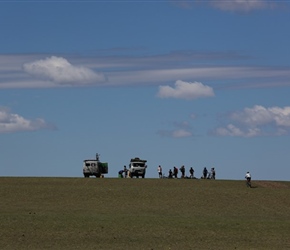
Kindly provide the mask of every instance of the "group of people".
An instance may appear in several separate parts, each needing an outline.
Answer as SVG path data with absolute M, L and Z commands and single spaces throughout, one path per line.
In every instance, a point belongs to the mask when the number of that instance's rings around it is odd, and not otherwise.
M 163 174 L 162 167 L 160 164 L 157 168 L 157 171 L 160 179 L 161 178 L 178 178 L 178 174 L 180 170 L 181 174 L 181 178 L 196 179 L 196 178 L 194 175 L 194 169 L 191 167 L 189 170 L 189 176 L 186 176 L 185 173 L 186 172 L 185 167 L 183 164 L 179 169 L 175 166 L 174 165 L 173 170 L 171 169 L 169 170 L 168 175 L 169 176 L 165 177 Z M 206 167 L 203 170 L 203 174 L 201 178 L 202 179 L 215 179 L 215 175 L 216 175 L 214 167 L 213 166 L 209 172 Z

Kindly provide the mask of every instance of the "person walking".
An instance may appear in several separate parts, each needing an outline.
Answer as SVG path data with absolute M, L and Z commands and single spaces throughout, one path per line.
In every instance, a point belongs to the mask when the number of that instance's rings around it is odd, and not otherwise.
M 183 164 L 180 168 L 181 174 L 181 178 L 185 178 L 185 167 Z
M 252 188 L 251 187 L 251 175 L 249 171 L 248 171 L 245 176 L 247 188 L 248 187 Z
M 157 169 L 159 177 L 160 178 L 162 178 L 162 168 L 160 164 Z
M 190 173 L 190 178 L 192 178 L 193 180 L 194 176 L 194 169 L 191 167 L 189 171 Z

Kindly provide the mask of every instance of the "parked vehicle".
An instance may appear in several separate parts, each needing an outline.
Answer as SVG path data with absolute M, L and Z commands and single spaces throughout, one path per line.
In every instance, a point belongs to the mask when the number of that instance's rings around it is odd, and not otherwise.
M 99 161 L 99 155 L 97 152 L 96 157 L 96 159 L 88 159 L 83 161 L 83 176 L 87 178 L 91 176 L 94 176 L 98 178 L 108 173 L 108 164 L 107 162 L 103 163 Z
M 129 175 L 132 179 L 135 175 L 138 179 L 140 175 L 143 178 L 145 178 L 146 170 L 147 166 L 146 164 L 147 160 L 141 160 L 140 158 L 136 157 L 134 159 L 133 157 L 130 161 L 128 172 L 129 172 Z

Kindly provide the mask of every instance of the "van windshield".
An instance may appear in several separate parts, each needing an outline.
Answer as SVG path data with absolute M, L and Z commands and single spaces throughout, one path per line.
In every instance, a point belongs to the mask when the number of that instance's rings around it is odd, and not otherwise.
M 145 167 L 145 164 L 143 163 L 133 163 L 133 165 L 132 163 L 133 167 Z

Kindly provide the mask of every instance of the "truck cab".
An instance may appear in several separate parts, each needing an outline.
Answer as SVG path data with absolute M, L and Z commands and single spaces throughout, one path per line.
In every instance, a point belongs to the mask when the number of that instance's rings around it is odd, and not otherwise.
M 137 157 L 133 158 L 132 158 L 129 164 L 129 170 L 128 168 L 129 174 L 129 175 L 132 179 L 135 175 L 138 179 L 140 175 L 143 178 L 145 178 L 146 170 L 147 166 L 146 164 L 147 160 L 141 160 L 140 158 Z
M 99 155 L 97 152 L 96 157 L 96 159 L 88 159 L 83 161 L 83 176 L 87 178 L 91 176 L 94 176 L 98 178 L 108 173 L 108 163 L 103 163 L 99 161 Z

